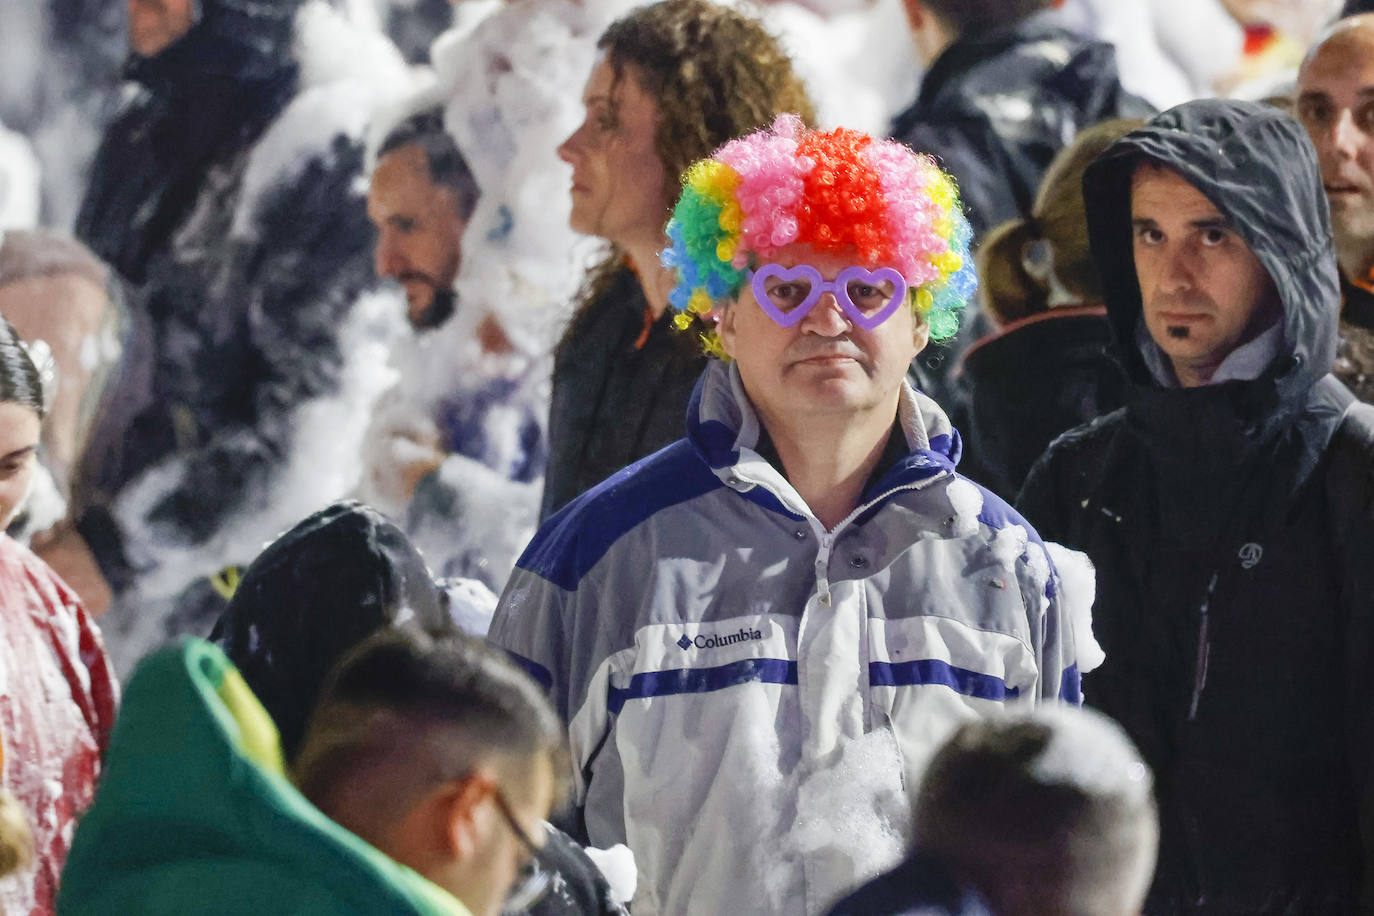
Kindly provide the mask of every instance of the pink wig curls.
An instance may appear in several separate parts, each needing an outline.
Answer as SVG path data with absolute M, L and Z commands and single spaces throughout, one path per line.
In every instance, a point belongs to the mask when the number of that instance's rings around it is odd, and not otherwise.
M 971 235 L 953 179 L 938 168 L 933 160 L 901 144 L 849 130 L 813 131 L 792 115 L 782 115 L 769 128 L 725 144 L 712 157 L 693 164 L 683 178 L 683 190 L 667 228 L 670 245 L 662 254 L 663 263 L 676 272 L 677 284 L 670 297 L 678 328 L 691 327 L 693 314 L 704 317 L 739 292 L 747 268 L 770 259 L 784 246 L 801 243 L 830 254 L 854 250 L 864 266 L 890 266 L 901 272 L 912 292 L 915 313 L 929 322 L 932 338 L 945 340 L 957 331 L 959 313 L 977 285 L 968 249 Z M 712 331 L 707 340 L 708 349 L 719 350 Z

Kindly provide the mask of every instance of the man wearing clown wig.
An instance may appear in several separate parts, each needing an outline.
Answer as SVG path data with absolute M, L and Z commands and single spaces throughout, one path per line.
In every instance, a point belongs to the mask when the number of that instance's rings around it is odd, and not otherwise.
M 770 129 L 731 142 L 687 171 L 663 257 L 680 279 L 671 300 L 682 332 L 698 334 L 713 355 L 689 405 L 685 438 L 610 478 L 547 521 L 524 554 L 502 598 L 490 635 L 547 688 L 570 730 L 575 805 L 594 844 L 628 843 L 640 868 L 634 914 L 811 914 L 900 857 L 909 803 L 905 795 L 934 751 L 961 722 L 1050 701 L 1079 702 L 1079 674 L 1091 665 L 1090 584 L 1068 589 L 1073 556 L 1046 545 L 1005 502 L 954 472 L 961 441 L 938 406 L 904 382 L 907 366 L 929 338 L 951 336 L 974 283 L 965 221 L 954 184 L 927 156 L 851 131 L 813 132 L 786 115 Z

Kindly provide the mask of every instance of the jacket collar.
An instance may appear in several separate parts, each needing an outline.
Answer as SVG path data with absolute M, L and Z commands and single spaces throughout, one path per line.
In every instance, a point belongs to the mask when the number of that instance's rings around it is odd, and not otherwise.
M 712 359 L 697 384 L 688 408 L 688 440 L 714 473 L 725 484 L 766 507 L 799 518 L 813 514 L 780 471 L 757 452 L 763 428 L 734 363 Z M 914 389 L 904 379 L 896 419 L 908 444 L 908 453 L 865 491 L 861 502 L 870 503 L 896 490 L 952 472 L 962 452 L 961 438 L 935 401 Z

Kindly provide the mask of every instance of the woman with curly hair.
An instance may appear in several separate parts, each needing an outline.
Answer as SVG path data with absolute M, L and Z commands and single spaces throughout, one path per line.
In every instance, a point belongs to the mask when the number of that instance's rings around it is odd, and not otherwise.
M 658 262 L 666 241 L 664 231 L 683 170 L 728 140 L 769 124 L 777 114 L 791 112 L 810 122 L 813 108 L 785 52 L 757 21 L 704 0 L 668 0 L 634 10 L 611 25 L 597 42 L 600 53 L 584 91 L 586 121 L 558 148 L 559 156 L 573 167 L 571 227 L 609 242 L 607 258 L 589 274 L 580 304 L 556 351 L 549 431 L 549 459 L 541 519 L 608 476 L 680 437 L 686 404 L 706 359 L 694 335 L 677 333 L 667 309 L 673 275 Z

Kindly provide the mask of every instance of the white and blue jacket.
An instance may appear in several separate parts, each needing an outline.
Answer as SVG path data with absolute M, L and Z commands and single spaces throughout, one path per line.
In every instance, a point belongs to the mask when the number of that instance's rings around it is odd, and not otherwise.
M 606 480 L 547 521 L 522 556 L 502 598 L 488 638 L 514 655 L 545 688 L 568 725 L 574 766 L 574 796 L 594 845 L 629 844 L 641 874 L 635 914 L 816 913 L 869 875 L 854 864 L 864 851 L 844 848 L 842 829 L 834 842 L 789 843 L 796 824 L 838 822 L 853 813 L 818 809 L 806 775 L 825 771 L 854 743 L 885 731 L 900 754 L 898 782 L 914 788 L 930 755 L 960 722 L 1050 700 L 1080 701 L 1079 666 L 1058 575 L 1038 537 L 1004 501 L 955 474 L 959 437 L 934 402 L 904 385 L 898 418 L 911 450 L 866 490 L 859 509 L 828 532 L 781 473 L 755 451 L 761 426 L 732 364 L 712 362 L 689 405 L 687 437 Z

